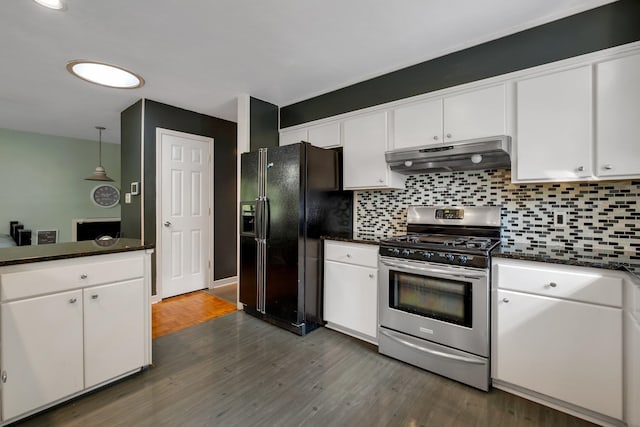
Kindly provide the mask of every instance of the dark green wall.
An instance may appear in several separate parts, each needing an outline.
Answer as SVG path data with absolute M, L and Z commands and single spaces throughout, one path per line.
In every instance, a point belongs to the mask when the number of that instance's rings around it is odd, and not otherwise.
M 140 180 L 140 131 L 142 112 L 144 110 L 144 219 L 144 229 L 145 243 L 156 243 L 156 199 L 155 195 L 156 181 L 156 127 L 214 138 L 214 225 L 214 280 L 236 276 L 236 190 L 236 155 L 237 127 L 236 123 L 182 109 L 150 100 L 143 100 L 130 107 L 122 113 L 122 165 L 123 187 L 128 186 L 131 180 Z M 140 204 L 139 197 L 133 197 L 133 204 L 123 206 L 123 227 L 131 237 L 141 237 L 139 232 L 135 236 L 135 230 L 140 230 Z
M 262 148 L 278 147 L 279 143 L 278 120 L 278 106 L 252 97 L 250 97 L 250 152 Z
M 287 127 L 450 87 L 544 64 L 624 44 L 640 40 L 640 0 L 622 0 L 495 40 L 352 85 L 344 88 L 280 108 L 280 128 Z
M 141 220 L 140 216 L 141 202 L 141 196 L 132 196 L 132 204 L 124 204 L 124 193 L 129 192 L 129 186 L 131 182 L 142 182 L 140 171 L 141 157 L 141 146 L 140 141 L 141 137 L 142 115 L 142 99 L 125 110 L 121 114 L 121 185 L 123 194 L 121 204 L 121 233 L 122 237 L 133 238 L 141 238 Z

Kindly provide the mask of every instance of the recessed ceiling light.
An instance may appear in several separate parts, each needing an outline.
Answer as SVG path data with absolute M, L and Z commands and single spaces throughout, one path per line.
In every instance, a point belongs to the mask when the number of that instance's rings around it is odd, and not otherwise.
M 60 0 L 33 0 L 37 3 L 41 5 L 50 9 L 58 10 L 62 10 L 66 9 L 65 3 L 64 3 Z
M 83 80 L 96 84 L 109 87 L 130 89 L 139 88 L 145 84 L 144 79 L 138 75 L 121 67 L 95 61 L 75 60 L 67 63 L 66 67 L 69 72 Z

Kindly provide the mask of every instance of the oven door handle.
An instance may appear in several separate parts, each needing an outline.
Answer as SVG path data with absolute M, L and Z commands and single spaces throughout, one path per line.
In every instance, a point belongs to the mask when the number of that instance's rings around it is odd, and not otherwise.
M 400 338 L 380 328 L 379 332 L 391 339 L 411 348 L 436 356 L 466 363 L 475 364 L 485 364 L 486 361 L 475 359 L 457 355 L 446 353 L 439 351 L 431 349 L 426 348 L 408 341 Z
M 456 273 L 452 273 L 451 271 L 429 267 L 430 268 L 420 267 L 405 264 L 392 262 L 385 260 L 380 259 L 380 262 L 388 266 L 397 268 L 401 269 L 405 269 L 423 272 L 439 274 L 444 274 L 449 276 L 470 279 L 478 280 L 483 277 L 470 275 Z

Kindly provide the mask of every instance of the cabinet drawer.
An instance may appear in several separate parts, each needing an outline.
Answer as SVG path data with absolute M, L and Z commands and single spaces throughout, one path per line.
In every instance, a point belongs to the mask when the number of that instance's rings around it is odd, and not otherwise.
M 142 255 L 138 256 L 133 256 L 129 254 L 125 257 L 118 255 L 104 255 L 97 257 L 78 258 L 67 260 L 38 263 L 37 267 L 24 266 L 23 268 L 0 274 L 0 299 L 4 301 L 57 292 L 142 277 L 144 273 L 144 263 Z
M 575 267 L 555 267 L 548 264 L 535 262 L 521 262 L 514 264 L 498 261 L 494 266 L 494 276 L 497 280 L 496 287 L 546 296 L 567 299 L 584 302 L 607 305 L 615 307 L 622 307 L 622 301 L 623 281 L 621 277 L 605 274 L 604 270 L 600 272 L 594 269 Z
M 326 241 L 324 258 L 327 260 L 359 265 L 377 268 L 377 257 L 379 249 L 377 245 L 373 245 L 353 243 L 344 242 Z

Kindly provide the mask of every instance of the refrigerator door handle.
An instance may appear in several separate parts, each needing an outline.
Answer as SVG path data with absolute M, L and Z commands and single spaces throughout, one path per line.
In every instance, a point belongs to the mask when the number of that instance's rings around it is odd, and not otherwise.
M 265 196 L 263 203 L 263 213 L 262 211 L 263 219 L 264 223 L 263 224 L 262 230 L 263 234 L 262 238 L 264 239 L 268 239 L 269 238 L 270 230 L 270 206 L 269 201 Z
M 260 197 L 256 201 L 255 227 L 256 227 L 255 231 L 255 235 L 256 241 L 258 241 L 263 238 L 262 237 L 262 218 L 263 214 L 262 209 L 262 202 Z

